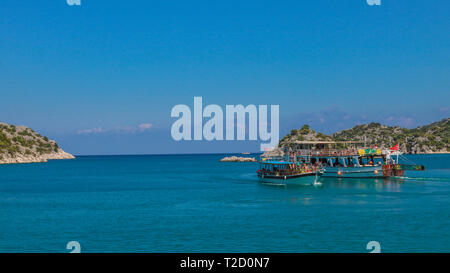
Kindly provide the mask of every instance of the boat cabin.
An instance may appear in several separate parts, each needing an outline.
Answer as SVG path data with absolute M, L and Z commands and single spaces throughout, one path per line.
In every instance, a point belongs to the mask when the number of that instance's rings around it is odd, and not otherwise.
M 289 161 L 286 162 L 282 161 L 264 161 L 264 160 L 259 163 L 261 164 L 260 168 L 260 172 L 265 175 L 285 175 L 302 174 L 315 172 L 319 170 L 319 168 L 308 163 L 295 162 Z
M 332 167 L 358 167 L 382 165 L 388 163 L 389 159 L 382 152 L 380 148 L 376 147 L 360 148 L 363 147 L 364 143 L 359 141 L 297 141 L 289 147 L 285 147 L 284 156 L 277 159 L 281 161 L 289 161 L 294 163 L 318 165 Z

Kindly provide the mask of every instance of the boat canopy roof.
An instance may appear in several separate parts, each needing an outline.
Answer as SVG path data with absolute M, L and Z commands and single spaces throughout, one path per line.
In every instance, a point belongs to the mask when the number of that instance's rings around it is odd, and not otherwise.
M 279 161 L 262 161 L 261 163 L 265 164 L 269 164 L 284 165 L 289 165 L 293 164 L 293 162 Z
M 360 144 L 365 142 L 363 141 L 294 141 L 294 143 L 299 144 Z

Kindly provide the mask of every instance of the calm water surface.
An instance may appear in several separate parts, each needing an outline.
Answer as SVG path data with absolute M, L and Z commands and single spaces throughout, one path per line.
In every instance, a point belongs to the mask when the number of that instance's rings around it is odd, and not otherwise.
M 286 187 L 260 184 L 256 177 L 257 163 L 219 163 L 220 155 L 151 155 L 145 156 L 86 156 L 71 160 L 51 161 L 47 163 L 0 165 L 0 252 L 67 252 L 66 243 L 73 240 L 80 242 L 83 252 L 368 252 L 365 245 L 370 241 L 380 241 L 382 252 L 450 252 L 450 155 L 418 155 L 407 157 L 427 167 L 426 172 L 408 172 L 406 178 L 401 180 L 356 180 L 322 179 L 322 185 L 317 187 L 308 186 Z

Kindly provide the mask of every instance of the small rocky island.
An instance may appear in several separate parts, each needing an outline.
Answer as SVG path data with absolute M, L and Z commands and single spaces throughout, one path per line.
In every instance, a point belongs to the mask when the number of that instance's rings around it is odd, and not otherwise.
M 258 162 L 255 158 L 251 157 L 243 157 L 232 156 L 228 157 L 225 157 L 220 160 L 220 162 Z
M 62 150 L 55 141 L 50 140 L 46 137 L 39 134 L 26 126 L 16 126 L 0 122 L 0 164 L 23 163 L 42 162 L 46 162 L 51 159 L 72 159 L 76 157 Z

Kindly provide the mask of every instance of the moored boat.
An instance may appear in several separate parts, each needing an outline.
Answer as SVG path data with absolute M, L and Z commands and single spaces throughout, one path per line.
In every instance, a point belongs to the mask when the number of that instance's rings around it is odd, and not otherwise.
M 275 161 L 266 161 L 264 160 L 260 162 L 260 168 L 257 172 L 259 178 L 261 182 L 265 183 L 282 184 L 305 185 L 311 185 L 318 183 L 319 177 L 323 174 L 323 170 L 317 166 L 314 166 L 310 164 L 303 164 L 291 162 Z
M 298 162 L 301 164 L 310 164 L 313 166 L 320 166 L 324 168 L 323 178 L 375 178 L 402 177 L 405 170 L 424 170 L 424 166 L 412 164 L 414 165 L 399 164 L 399 156 L 398 145 L 388 149 L 382 149 L 375 146 L 361 148 L 358 144 L 363 144 L 359 142 L 349 141 L 336 142 L 328 141 L 298 141 L 296 147 L 285 148 L 284 156 L 278 157 L 277 160 L 282 160 Z M 266 160 L 274 160 L 274 158 L 262 158 Z

